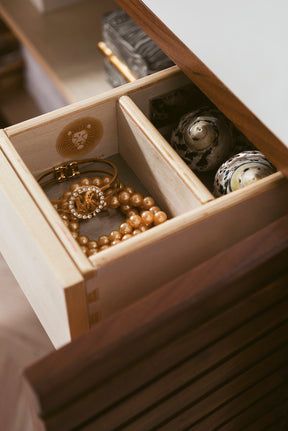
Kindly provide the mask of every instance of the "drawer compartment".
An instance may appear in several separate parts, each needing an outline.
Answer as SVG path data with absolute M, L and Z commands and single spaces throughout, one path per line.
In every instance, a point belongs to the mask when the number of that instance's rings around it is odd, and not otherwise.
M 187 78 L 174 67 L 104 94 L 60 109 L 1 131 L 1 162 L 5 168 L 1 170 L 1 197 L 4 208 L 1 235 L 2 252 L 55 345 L 60 346 L 118 310 L 148 294 L 161 285 L 287 213 L 287 182 L 279 172 L 238 191 L 216 199 L 202 181 L 190 170 L 148 118 L 149 99 L 188 84 Z M 54 184 L 44 192 L 35 179 L 40 173 L 69 159 L 83 160 L 89 158 L 104 158 L 116 164 L 119 170 L 119 178 L 127 185 L 132 186 L 146 196 L 151 195 L 159 206 L 169 216 L 167 221 L 132 238 L 87 258 L 51 204 L 49 198 L 58 196 L 69 189 L 69 183 Z M 93 239 L 118 227 L 124 218 L 115 210 L 107 217 L 96 217 L 82 224 L 83 233 Z M 78 156 L 69 157 L 69 148 L 63 156 L 63 137 L 65 133 L 79 143 L 78 137 L 83 140 Z M 94 131 L 93 139 L 88 152 L 82 151 L 88 141 L 91 127 Z M 10 238 L 19 243 L 17 249 L 10 247 Z M 41 272 L 38 261 L 43 262 L 46 272 Z

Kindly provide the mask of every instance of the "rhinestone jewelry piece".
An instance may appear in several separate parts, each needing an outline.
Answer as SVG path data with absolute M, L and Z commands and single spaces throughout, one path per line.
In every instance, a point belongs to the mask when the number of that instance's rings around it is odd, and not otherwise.
M 104 200 L 105 200 L 103 192 L 97 186 L 85 187 L 84 186 L 78 188 L 72 195 L 68 201 L 68 207 L 73 216 L 83 220 L 92 218 L 93 217 L 100 213 L 103 208 Z

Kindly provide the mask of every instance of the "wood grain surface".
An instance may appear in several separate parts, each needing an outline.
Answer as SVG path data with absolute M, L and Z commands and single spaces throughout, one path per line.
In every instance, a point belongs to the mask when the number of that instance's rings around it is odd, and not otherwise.
M 40 423 L 48 430 L 135 430 L 205 430 L 225 426 L 225 430 L 239 430 L 259 422 L 254 431 L 263 430 L 272 423 L 282 419 L 288 392 L 287 346 L 288 302 L 287 290 L 288 278 L 288 217 L 284 217 L 162 287 L 148 297 L 101 323 L 88 333 L 27 369 L 25 376 L 33 393 L 35 409 L 41 418 Z M 267 421 L 261 418 L 267 414 Z

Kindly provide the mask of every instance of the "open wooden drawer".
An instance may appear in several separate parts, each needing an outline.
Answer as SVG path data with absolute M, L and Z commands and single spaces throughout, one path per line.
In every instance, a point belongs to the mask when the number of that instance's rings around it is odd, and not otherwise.
M 58 347 L 87 330 L 94 324 L 149 293 L 155 289 L 287 213 L 288 207 L 287 199 L 288 183 L 280 172 L 274 174 L 238 191 L 219 198 L 214 198 L 211 192 L 185 164 L 149 120 L 149 102 L 154 98 L 187 85 L 189 81 L 176 66 L 104 94 L 8 128 L 1 132 L 1 251 L 11 268 L 52 341 Z M 113 160 L 118 167 L 120 179 L 145 195 L 152 195 L 156 202 L 169 216 L 166 222 L 128 240 L 88 258 L 84 255 L 35 179 L 40 173 L 62 162 L 64 158 L 56 151 L 64 129 L 72 130 L 78 120 L 84 129 L 91 119 L 96 119 L 103 129 L 103 136 L 96 143 L 92 150 L 78 158 L 99 157 Z M 113 216 L 86 223 L 84 232 L 89 236 L 109 232 L 120 224 L 122 219 Z M 61 194 L 66 187 L 65 183 L 52 187 L 51 193 Z

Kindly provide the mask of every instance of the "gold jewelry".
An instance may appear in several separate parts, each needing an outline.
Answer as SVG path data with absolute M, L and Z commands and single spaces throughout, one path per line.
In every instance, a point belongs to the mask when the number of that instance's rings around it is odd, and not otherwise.
M 73 216 L 79 219 L 90 219 L 100 213 L 104 206 L 104 190 L 110 188 L 117 178 L 118 172 L 117 167 L 110 161 L 102 159 L 87 159 L 79 161 L 71 161 L 57 166 L 42 173 L 36 180 L 40 183 L 43 178 L 54 175 L 44 183 L 41 184 L 43 188 L 54 183 L 60 183 L 79 176 L 84 173 L 97 172 L 104 173 L 112 178 L 100 187 L 93 185 L 88 185 L 84 184 L 73 191 L 73 192 L 68 201 L 68 209 Z M 90 164 L 95 162 L 96 164 L 103 163 L 108 165 L 113 168 L 113 173 L 104 169 L 98 169 L 90 167 L 80 171 L 79 169 L 79 165 Z
M 103 190 L 109 188 L 111 184 L 115 181 L 118 175 L 118 171 L 115 164 L 105 159 L 90 158 L 77 161 L 70 161 L 56 166 L 44 172 L 36 178 L 36 179 L 43 188 L 49 185 L 57 182 L 60 183 L 72 179 L 79 176 L 84 173 L 97 172 L 101 172 L 109 175 L 112 177 L 110 183 L 106 184 L 102 188 Z M 111 172 L 106 170 L 95 168 L 91 168 L 85 169 L 80 171 L 79 165 L 87 164 L 91 164 L 92 162 L 97 164 L 102 163 L 109 165 L 114 170 Z M 46 182 L 41 184 L 41 180 L 46 177 L 52 175 L 52 178 L 48 179 Z
M 89 257 L 99 252 L 117 244 L 151 228 L 156 225 L 161 224 L 167 220 L 167 215 L 156 206 L 153 198 L 149 196 L 144 197 L 141 193 L 135 192 L 134 188 L 129 186 L 127 187 L 118 179 L 116 166 L 112 163 L 106 160 L 98 159 L 90 159 L 80 162 L 69 162 L 67 168 L 60 165 L 60 176 L 58 167 L 46 171 L 38 177 L 38 181 L 54 172 L 55 177 L 45 182 L 43 187 L 57 182 L 61 182 L 87 172 L 98 172 L 106 174 L 104 177 L 82 178 L 79 183 L 75 183 L 71 184 L 70 189 L 63 194 L 63 196 L 56 200 L 51 200 L 52 203 L 64 222 L 71 232 L 72 236 L 76 239 L 85 255 Z M 91 240 L 85 235 L 80 235 L 80 221 L 90 219 L 108 208 L 119 208 L 126 217 L 125 221 L 121 223 L 118 229 L 111 232 L 107 235 L 100 235 L 97 240 Z M 87 169 L 80 172 L 77 164 L 90 162 L 92 161 L 103 162 L 108 164 L 115 170 L 112 172 L 101 169 Z
M 119 182 L 114 189 L 108 190 L 104 199 L 103 210 L 110 208 L 119 208 L 126 217 L 126 219 L 117 229 L 112 231 L 106 235 L 100 235 L 96 240 L 90 239 L 85 235 L 80 235 L 80 220 L 74 217 L 66 210 L 69 199 L 69 194 L 75 193 L 72 190 L 78 190 L 82 186 L 78 184 L 73 184 L 71 192 L 65 192 L 61 199 L 56 202 L 55 206 L 63 221 L 79 244 L 85 255 L 89 257 L 99 252 L 117 244 L 145 231 L 157 225 L 164 223 L 167 219 L 167 215 L 156 206 L 153 198 L 149 196 L 143 197 L 143 195 L 134 191 L 133 187 L 125 187 L 124 183 Z M 96 177 L 90 180 L 92 185 L 95 182 L 99 183 L 100 178 Z M 84 178 L 86 184 L 88 179 Z M 105 176 L 102 180 L 105 181 Z

